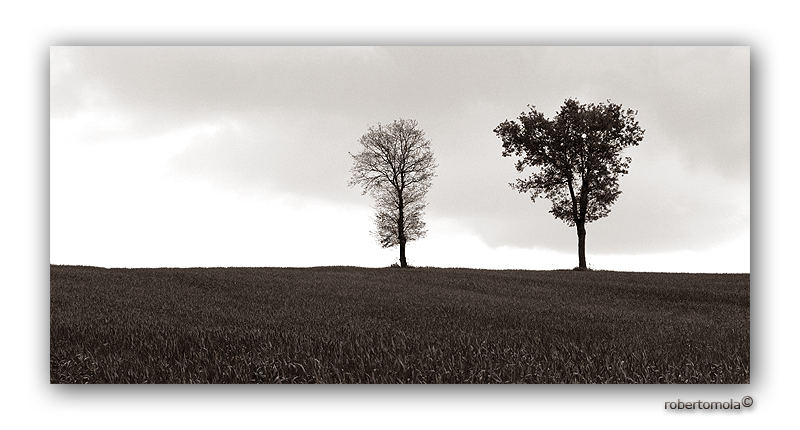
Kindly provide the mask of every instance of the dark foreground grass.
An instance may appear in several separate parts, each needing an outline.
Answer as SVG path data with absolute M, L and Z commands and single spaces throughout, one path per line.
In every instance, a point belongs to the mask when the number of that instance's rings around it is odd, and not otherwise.
M 497 271 L 423 268 L 407 269 L 318 268 L 306 269 L 108 269 L 51 265 L 51 382 L 59 383 L 749 383 L 749 275 L 650 274 L 640 273 L 557 271 Z

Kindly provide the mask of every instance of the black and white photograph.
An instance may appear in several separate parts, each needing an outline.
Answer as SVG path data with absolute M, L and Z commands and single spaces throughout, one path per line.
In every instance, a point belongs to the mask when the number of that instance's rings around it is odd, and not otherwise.
M 0 405 L 5 429 L 387 429 L 789 429 L 796 420 L 798 338 L 797 237 L 797 108 L 800 97 L 800 28 L 790 4 L 678 0 L 666 3 L 613 0 L 456 2 L 452 1 L 168 1 L 34 0 L 8 3 L 1 15 L 0 117 L 2 121 L 0 256 Z
M 534 45 L 139 46 L 67 45 L 49 47 L 49 382 L 55 384 L 743 384 L 751 383 L 751 155 L 751 47 L 744 45 L 668 46 Z

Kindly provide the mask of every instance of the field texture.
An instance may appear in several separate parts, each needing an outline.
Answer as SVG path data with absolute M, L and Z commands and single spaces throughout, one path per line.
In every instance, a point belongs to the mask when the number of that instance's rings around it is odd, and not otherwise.
M 371 269 L 340 267 L 301 269 L 254 268 L 204 269 L 107 269 L 51 265 L 50 377 L 53 383 L 749 383 L 749 275 L 650 274 L 640 273 L 549 271 L 496 271 L 428 268 L 400 269 Z

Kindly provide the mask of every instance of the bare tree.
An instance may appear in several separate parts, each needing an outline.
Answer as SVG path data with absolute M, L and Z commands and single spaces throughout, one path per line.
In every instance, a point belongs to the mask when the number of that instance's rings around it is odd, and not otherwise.
M 398 119 L 386 126 L 379 124 L 371 127 L 359 140 L 362 150 L 357 154 L 350 154 L 354 161 L 351 171 L 350 186 L 362 186 L 364 195 L 368 193 L 374 198 L 376 213 L 375 221 L 377 229 L 374 233 L 384 248 L 400 245 L 400 267 L 407 267 L 406 252 L 406 243 L 424 236 L 426 232 L 423 217 L 426 204 L 425 197 L 435 174 L 436 165 L 429 141 L 415 120 Z

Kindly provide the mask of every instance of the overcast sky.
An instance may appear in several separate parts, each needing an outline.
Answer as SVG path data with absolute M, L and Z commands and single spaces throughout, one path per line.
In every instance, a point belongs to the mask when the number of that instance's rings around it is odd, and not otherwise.
M 640 124 L 646 131 L 641 145 L 628 151 L 634 162 L 621 183 L 622 195 L 608 217 L 587 225 L 587 259 L 591 268 L 621 270 L 713 272 L 749 272 L 749 48 L 739 47 L 51 47 L 50 100 L 50 186 L 51 263 L 123 267 L 160 266 L 300 266 L 333 265 L 386 266 L 397 260 L 396 249 L 382 250 L 373 236 L 371 200 L 347 185 L 352 152 L 359 151 L 357 140 L 371 124 L 402 118 L 415 118 L 430 140 L 440 168 L 428 196 L 428 236 L 407 246 L 410 265 L 539 269 L 576 267 L 576 231 L 550 215 L 548 201 L 533 202 L 507 185 L 517 177 L 512 158 L 501 158 L 501 143 L 491 130 L 505 119 L 514 119 L 530 104 L 551 117 L 568 96 L 584 102 L 610 101 L 638 110 Z

